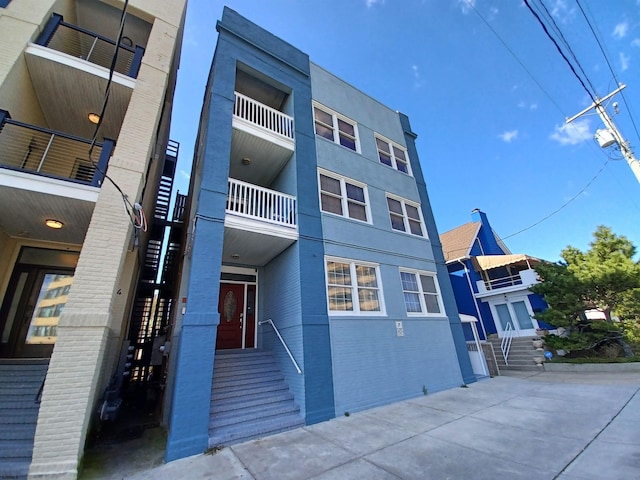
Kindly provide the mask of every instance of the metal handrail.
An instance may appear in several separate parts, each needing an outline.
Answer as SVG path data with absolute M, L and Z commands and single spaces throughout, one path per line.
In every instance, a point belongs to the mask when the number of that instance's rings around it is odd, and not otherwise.
M 45 27 L 34 43 L 89 61 L 106 68 L 110 68 L 116 43 L 114 40 L 76 25 L 64 21 L 62 16 L 54 12 Z M 133 78 L 137 78 L 145 48 L 138 46 L 130 46 L 121 43 L 117 46 L 119 53 L 123 54 L 115 66 L 115 71 Z
M 508 357 L 513 338 L 515 332 L 511 323 L 507 323 L 507 324 L 504 330 L 503 335 L 501 342 L 501 349 L 505 361 L 505 365 L 508 365 Z
M 487 280 L 485 282 L 486 289 L 489 290 L 523 284 L 522 279 L 519 273 L 517 273 L 514 275 Z
M 94 153 L 90 156 L 91 141 L 86 139 L 65 133 L 13 120 L 8 111 L 0 109 L 0 167 L 18 171 L 22 171 L 93 186 L 100 186 L 115 144 L 112 140 L 106 139 L 101 143 L 96 142 L 93 147 Z
M 302 371 L 299 366 L 292 354 L 271 318 L 266 320 L 262 320 L 258 322 L 258 326 L 267 323 L 271 324 L 271 325 L 279 339 L 286 351 L 294 366 L 299 374 L 302 374 Z

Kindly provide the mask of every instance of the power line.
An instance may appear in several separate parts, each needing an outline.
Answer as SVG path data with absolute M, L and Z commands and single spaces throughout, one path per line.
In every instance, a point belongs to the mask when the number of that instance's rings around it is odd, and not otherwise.
M 558 208 L 535 223 L 516 232 L 501 238 L 503 240 L 513 237 L 530 229 L 536 226 L 545 221 L 554 215 L 562 210 L 572 202 L 586 190 L 598 177 L 604 170 L 609 162 L 609 160 L 607 160 L 596 174 L 581 190 L 562 205 Z
M 539 1 L 547 16 L 550 20 L 554 27 L 554 29 L 557 33 L 576 64 L 582 73 L 593 93 L 597 96 L 596 90 L 574 52 L 569 43 L 564 36 L 561 29 L 556 22 L 552 14 L 548 10 L 543 0 L 539 0 Z
M 593 94 L 587 87 L 582 79 L 578 74 L 575 69 L 573 65 L 566 56 L 553 36 L 549 32 L 547 27 L 543 21 L 537 13 L 531 6 L 528 0 L 524 0 L 525 5 L 538 21 L 547 36 L 552 42 L 573 73 L 589 96 L 595 104 L 596 100 Z
M 599 38 L 599 35 L 595 33 L 597 28 L 593 26 L 585 12 L 579 0 L 575 0 L 595 39 L 616 83 L 619 85 L 620 83 L 612 66 L 610 62 L 607 54 Z M 624 92 L 620 92 L 628 112 L 629 116 L 637 137 L 640 139 L 640 134 L 637 127 L 629 105 L 624 94 Z

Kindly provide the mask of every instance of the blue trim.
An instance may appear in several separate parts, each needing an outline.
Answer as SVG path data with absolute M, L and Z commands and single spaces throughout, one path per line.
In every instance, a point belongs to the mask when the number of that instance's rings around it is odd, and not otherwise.
M 132 78 L 137 78 L 141 64 L 142 58 L 144 54 L 145 50 L 143 47 L 136 45 L 134 54 L 129 71 L 128 76 Z
M 111 155 L 115 146 L 114 140 L 105 138 L 103 144 L 100 156 L 91 183 L 92 186 L 99 186 L 102 184 Z
M 11 0 L 0 0 L 0 8 L 4 8 L 7 7 Z
M 63 21 L 63 16 L 57 13 L 53 13 L 47 23 L 38 37 L 35 42 L 36 44 L 47 47 L 49 43 L 60 25 Z
M 408 117 L 404 114 L 398 113 L 404 134 L 412 170 L 421 200 L 421 207 L 427 231 L 431 244 L 436 265 L 436 271 L 445 308 L 448 318 L 462 376 L 465 383 L 475 383 L 476 377 L 472 368 L 463 331 L 456 304 L 455 299 L 443 253 L 439 235 L 433 214 L 415 143 L 417 136 L 411 129 Z

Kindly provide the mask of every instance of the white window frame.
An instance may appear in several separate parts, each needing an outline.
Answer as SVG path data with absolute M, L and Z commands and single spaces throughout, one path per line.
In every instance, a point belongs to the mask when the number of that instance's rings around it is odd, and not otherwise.
M 375 132 L 374 136 L 376 143 L 376 148 L 379 162 L 383 165 L 398 171 L 401 173 L 412 176 L 412 172 L 407 149 L 399 144 Z M 388 154 L 393 165 L 388 165 L 381 160 L 380 155 L 380 149 L 378 146 L 378 140 L 387 144 L 388 150 L 387 154 Z M 398 160 L 394 148 L 402 151 L 405 157 L 405 161 L 403 162 Z M 398 163 L 405 163 L 407 168 L 407 173 L 398 168 Z
M 403 302 L 407 316 L 412 317 L 423 317 L 427 316 L 434 317 L 445 317 L 446 314 L 438 280 L 436 273 L 427 271 L 403 268 L 399 268 L 399 274 L 400 284 L 403 294 Z M 421 312 L 408 312 L 407 305 L 404 296 L 405 292 L 416 293 L 419 295 L 420 305 Z M 418 291 L 408 291 L 404 289 L 402 278 L 402 273 L 413 275 L 418 287 Z M 427 306 L 424 297 L 426 295 L 434 295 L 437 300 L 440 312 L 433 313 L 427 311 Z M 436 292 L 424 292 L 420 278 L 420 276 L 427 276 L 433 278 Z
M 352 179 L 329 171 L 324 169 L 318 169 L 318 189 L 319 193 L 320 209 L 323 214 L 333 215 L 364 223 L 371 224 L 372 220 L 367 185 Z M 340 181 L 340 197 L 342 210 L 342 214 L 323 210 L 322 207 L 322 195 L 324 194 L 338 198 L 337 195 L 331 192 L 323 192 L 321 184 L 321 175 Z M 362 220 L 350 216 L 348 207 L 350 202 L 360 205 L 364 205 L 365 208 L 366 220 Z M 350 199 L 347 195 L 347 183 L 363 189 L 364 197 L 364 204 L 356 199 Z
M 330 316 L 373 316 L 377 317 L 386 316 L 386 312 L 381 278 L 379 264 L 370 262 L 337 257 L 325 256 L 325 280 L 327 299 L 327 309 Z M 356 267 L 361 266 L 373 268 L 375 272 L 377 286 L 379 309 L 378 311 L 361 310 L 358 292 L 359 288 L 365 288 L 374 289 L 371 287 L 360 287 L 357 282 L 357 274 Z M 351 295 L 353 310 L 330 310 L 329 289 L 332 286 L 338 286 L 351 289 Z M 329 283 L 329 275 L 328 264 L 331 262 L 345 264 L 349 264 L 349 268 L 351 283 L 349 286 L 335 284 L 335 285 Z
M 360 147 L 359 135 L 357 122 L 345 116 L 338 113 L 319 103 L 314 101 L 313 106 L 314 132 L 316 136 L 327 140 L 331 140 L 317 133 L 316 128 L 316 124 L 315 109 L 317 109 L 332 117 L 332 125 L 325 123 L 321 123 L 326 127 L 332 129 L 333 135 L 333 143 L 354 152 L 359 153 L 361 152 Z M 340 141 L 340 132 L 338 120 L 345 122 L 352 126 L 354 130 L 354 137 L 355 149 L 351 149 L 350 147 L 342 145 Z
M 420 204 L 398 196 L 386 192 L 386 199 L 392 199 L 400 203 L 402 208 L 402 217 L 404 228 L 404 230 L 400 230 L 393 227 L 393 223 L 391 220 L 392 215 L 395 215 L 399 217 L 399 213 L 391 211 L 388 204 L 388 200 L 386 202 L 391 229 L 395 232 L 402 233 L 422 238 L 428 238 L 428 236 L 425 225 Z M 417 211 L 419 218 L 420 226 L 422 233 L 421 235 L 416 234 L 411 231 L 411 226 L 409 222 L 409 215 L 407 211 L 407 205 L 414 207 Z M 412 221 L 417 219 L 411 217 Z

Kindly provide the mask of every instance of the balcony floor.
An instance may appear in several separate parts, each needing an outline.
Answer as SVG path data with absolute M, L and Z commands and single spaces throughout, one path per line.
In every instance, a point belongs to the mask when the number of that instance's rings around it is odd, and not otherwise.
M 227 214 L 225 220 L 223 260 L 226 264 L 231 264 L 255 266 L 264 266 L 298 239 L 298 233 L 296 229 L 277 225 Z

